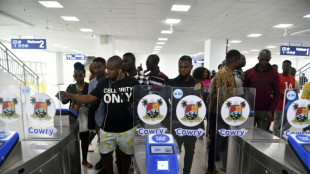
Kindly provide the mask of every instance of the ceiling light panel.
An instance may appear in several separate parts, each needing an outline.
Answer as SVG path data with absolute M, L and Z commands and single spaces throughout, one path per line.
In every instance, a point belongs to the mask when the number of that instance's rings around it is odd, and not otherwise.
M 276 28 L 287 28 L 293 26 L 293 24 L 279 24 L 272 27 Z
M 160 51 L 160 49 L 156 48 L 155 47 L 154 51 Z
M 166 43 L 164 42 L 156 42 L 157 45 L 164 45 Z
M 241 43 L 243 41 L 237 40 L 234 40 L 230 41 L 230 43 Z
M 162 30 L 161 33 L 164 34 L 172 34 L 174 32 L 171 30 Z
M 85 29 L 81 28 L 80 31 L 85 32 L 93 32 L 93 30 L 91 29 Z
M 171 11 L 176 11 L 187 12 L 190 8 L 192 6 L 188 5 L 173 5 L 171 9 Z
M 310 14 L 303 16 L 305 18 L 310 18 Z
M 66 21 L 78 21 L 80 20 L 76 17 L 72 16 L 62 16 L 60 17 Z
M 271 48 L 276 48 L 278 46 L 269 46 L 265 47 L 270 49 Z
M 170 24 L 176 24 L 180 23 L 181 19 L 166 19 L 165 23 Z
M 167 41 L 169 39 L 167 38 L 158 38 L 159 41 Z
M 260 50 L 256 49 L 251 49 L 250 51 L 254 52 L 258 52 Z
M 155 46 L 156 49 L 161 48 L 163 47 L 161 46 Z
M 47 8 L 63 8 L 63 6 L 61 4 L 56 1 L 38 1 L 38 2 Z
M 259 37 L 263 34 L 250 34 L 248 35 L 246 36 L 248 37 Z
M 245 54 L 249 53 L 249 51 L 243 51 L 240 53 Z

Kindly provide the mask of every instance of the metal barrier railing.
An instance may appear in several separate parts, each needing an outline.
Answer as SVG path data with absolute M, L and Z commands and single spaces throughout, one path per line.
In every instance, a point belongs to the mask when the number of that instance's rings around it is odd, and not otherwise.
M 34 87 L 38 89 L 39 87 L 39 76 L 34 72 L 22 61 L 8 49 L 5 45 L 0 42 L 0 53 L 1 51 L 0 58 L 0 67 L 1 67 L 6 71 L 9 73 L 19 81 L 25 85 L 34 85 Z

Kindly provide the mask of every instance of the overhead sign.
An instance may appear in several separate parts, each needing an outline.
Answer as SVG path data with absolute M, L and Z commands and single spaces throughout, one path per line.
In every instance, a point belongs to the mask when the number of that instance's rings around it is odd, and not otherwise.
M 309 56 L 310 48 L 310 47 L 306 47 L 290 46 L 281 46 L 280 53 L 280 55 L 284 55 L 299 56 Z
M 11 39 L 11 45 L 12 49 L 46 49 L 46 39 Z
M 85 60 L 86 58 L 85 54 L 66 54 L 66 59 L 69 60 Z

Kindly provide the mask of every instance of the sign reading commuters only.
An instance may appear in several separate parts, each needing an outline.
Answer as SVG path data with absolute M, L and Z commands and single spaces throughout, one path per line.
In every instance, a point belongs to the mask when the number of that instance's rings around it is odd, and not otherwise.
M 306 47 L 290 46 L 281 46 L 280 53 L 280 55 L 285 55 L 300 56 L 309 56 L 310 48 L 310 47 Z
M 46 39 L 11 39 L 11 45 L 12 49 L 46 49 Z
M 66 59 L 69 60 L 85 60 L 85 54 L 66 54 Z

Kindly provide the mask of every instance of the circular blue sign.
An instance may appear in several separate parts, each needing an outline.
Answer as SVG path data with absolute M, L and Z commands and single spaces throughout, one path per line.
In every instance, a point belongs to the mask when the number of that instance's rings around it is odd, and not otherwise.
M 306 143 L 310 143 L 310 136 L 304 135 L 296 135 L 296 139 L 298 139 L 298 140 Z
M 11 133 L 10 132 L 2 131 L 0 133 L 0 139 L 4 139 L 11 135 Z
M 182 97 L 183 95 L 183 91 L 180 89 L 175 89 L 173 93 L 173 96 L 177 99 L 183 98 Z
M 159 143 L 165 143 L 169 141 L 170 140 L 169 136 L 162 134 L 156 134 L 158 135 L 154 135 L 152 138 L 153 141 Z
M 23 86 L 21 89 L 22 96 L 23 95 L 27 96 L 30 95 L 31 90 L 30 89 L 28 86 Z
M 296 92 L 294 91 L 289 91 L 287 94 L 287 98 L 288 100 L 292 100 L 296 98 Z

